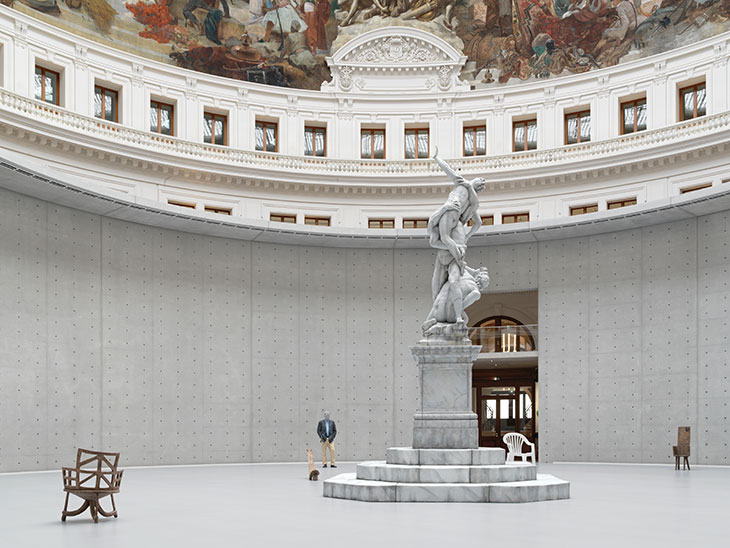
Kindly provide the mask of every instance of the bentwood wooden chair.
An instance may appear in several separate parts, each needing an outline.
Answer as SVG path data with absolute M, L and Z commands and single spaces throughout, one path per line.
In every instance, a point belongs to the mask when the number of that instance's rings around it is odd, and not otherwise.
M 94 521 L 98 523 L 98 515 L 117 518 L 118 516 L 114 499 L 114 495 L 119 493 L 123 470 L 118 470 L 118 464 L 120 453 L 100 452 L 83 449 L 78 449 L 75 468 L 64 467 L 62 470 L 64 487 L 66 494 L 61 520 L 66 521 L 67 516 L 75 516 L 81 514 L 88 508 Z M 68 511 L 69 497 L 72 494 L 85 500 L 77 510 Z M 111 498 L 112 512 L 107 512 L 100 506 L 100 499 L 107 496 Z

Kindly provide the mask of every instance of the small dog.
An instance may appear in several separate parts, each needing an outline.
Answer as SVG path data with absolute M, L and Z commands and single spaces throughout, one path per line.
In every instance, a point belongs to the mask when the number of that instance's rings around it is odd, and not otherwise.
M 315 468 L 313 454 L 311 449 L 307 447 L 306 451 L 309 469 L 309 481 L 317 481 L 319 476 L 319 471 Z

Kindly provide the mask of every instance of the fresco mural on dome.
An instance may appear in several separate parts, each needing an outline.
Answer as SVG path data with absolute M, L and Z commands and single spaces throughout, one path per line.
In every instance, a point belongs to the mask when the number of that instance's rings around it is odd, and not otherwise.
M 314 89 L 331 78 L 324 58 L 361 32 L 388 25 L 414 26 L 436 34 L 464 52 L 468 59 L 463 75 L 475 88 L 587 71 L 654 54 L 730 30 L 730 0 L 458 0 L 451 2 L 432 0 L 0 0 L 5 4 L 95 40 L 135 53 L 198 71 L 258 83 Z

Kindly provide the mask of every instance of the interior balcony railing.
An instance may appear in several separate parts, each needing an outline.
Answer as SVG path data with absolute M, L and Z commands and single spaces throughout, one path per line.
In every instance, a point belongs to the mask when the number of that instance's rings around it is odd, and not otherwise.
M 73 142 L 79 146 L 78 135 L 86 135 L 96 142 L 100 139 L 160 153 L 170 153 L 191 159 L 215 162 L 220 165 L 282 170 L 291 174 L 299 172 L 327 174 L 339 177 L 361 175 L 380 177 L 385 174 L 394 176 L 433 175 L 441 176 L 440 168 L 431 160 L 373 160 L 324 158 L 235 149 L 228 147 L 188 141 L 181 138 L 130 128 L 117 123 L 79 114 L 58 106 L 28 98 L 0 88 L 0 125 L 7 125 L 12 119 L 7 115 L 21 115 L 17 123 L 23 126 L 22 132 L 33 131 L 33 124 L 28 124 L 29 119 L 47 124 L 57 131 L 70 130 L 74 132 Z M 549 149 L 474 158 L 457 158 L 448 160 L 453 170 L 474 173 L 502 173 L 506 170 L 543 168 L 553 165 L 563 169 L 565 162 L 583 162 L 596 158 L 606 158 L 643 149 L 664 148 L 673 143 L 686 144 L 688 139 L 703 137 L 730 129 L 730 111 L 704 116 L 652 130 L 643 131 L 608 139 Z M 38 142 L 45 147 L 45 137 Z
M 473 327 L 469 328 L 469 336 L 473 344 L 482 346 L 481 353 L 499 353 L 532 352 L 537 351 L 538 325 L 533 323 L 532 325 L 516 325 L 481 327 Z

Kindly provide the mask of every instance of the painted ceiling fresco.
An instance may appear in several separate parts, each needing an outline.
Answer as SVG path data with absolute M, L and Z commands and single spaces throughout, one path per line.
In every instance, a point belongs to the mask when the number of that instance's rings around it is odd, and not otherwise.
M 129 0 L 1 0 L 5 4 L 76 33 L 131 52 L 191 69 L 241 80 L 316 90 L 331 77 L 324 58 L 356 35 L 386 25 L 416 26 L 444 38 L 469 57 L 463 75 L 475 88 L 589 71 L 686 45 L 730 29 L 730 0 L 458 0 L 450 3 L 440 0 Z

